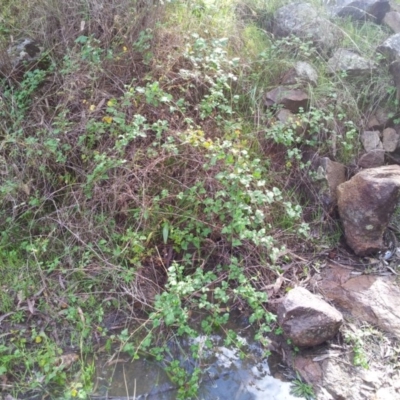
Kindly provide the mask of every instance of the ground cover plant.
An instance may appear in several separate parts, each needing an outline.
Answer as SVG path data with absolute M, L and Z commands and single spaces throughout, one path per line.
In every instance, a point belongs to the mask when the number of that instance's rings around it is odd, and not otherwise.
M 19 71 L 2 64 L 0 91 L 0 269 L 2 273 L 0 296 L 0 373 L 3 393 L 60 398 L 86 398 L 91 391 L 94 368 L 90 356 L 103 346 L 112 353 L 116 348 L 134 357 L 150 355 L 161 362 L 168 351 L 166 340 L 170 334 L 183 337 L 224 330 L 227 344 L 239 345 L 235 332 L 224 329 L 231 309 L 240 308 L 258 328 L 257 340 L 267 343 L 266 333 L 276 329 L 274 314 L 268 308 L 268 293 L 277 297 L 294 283 L 306 277 L 304 259 L 296 254 L 313 254 L 316 244 L 310 234 L 320 223 L 322 210 L 303 195 L 301 181 L 307 174 L 307 164 L 301 157 L 301 149 L 307 146 L 348 161 L 358 146 L 356 123 L 371 92 L 375 92 L 376 103 L 394 100 L 386 93 L 376 93 L 374 81 L 363 93 L 343 82 L 343 77 L 325 78 L 326 64 L 312 44 L 291 37 L 277 43 L 265 27 L 276 8 L 285 2 L 219 0 L 197 1 L 74 0 L 69 2 L 34 0 L 25 3 L 2 0 L 0 28 L 3 59 L 7 57 L 6 45 L 21 37 L 33 37 L 46 49 L 38 62 Z M 263 107 L 264 92 L 278 85 L 282 69 L 299 60 L 312 62 L 319 69 L 322 84 L 313 91 L 313 107 L 299 118 L 311 127 L 311 136 L 306 139 L 295 135 L 296 126 L 280 126 Z M 179 388 L 179 399 L 195 398 L 200 376 L 201 359 L 199 349 L 194 347 L 192 357 L 199 363 L 190 374 L 175 359 L 165 366 Z M 192 328 L 189 317 L 195 310 L 205 313 L 199 329 Z M 365 32 L 351 32 L 345 37 L 365 46 Z M 299 391 L 308 393 L 309 388 L 299 380 Z M 327 242 L 338 233 L 325 233 Z

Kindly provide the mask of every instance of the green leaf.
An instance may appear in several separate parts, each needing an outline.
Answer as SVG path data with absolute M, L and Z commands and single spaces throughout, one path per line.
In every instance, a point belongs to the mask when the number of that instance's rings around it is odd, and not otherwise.
M 169 234 L 169 226 L 168 222 L 165 222 L 163 226 L 163 228 L 162 232 L 164 244 L 166 244 L 168 240 Z

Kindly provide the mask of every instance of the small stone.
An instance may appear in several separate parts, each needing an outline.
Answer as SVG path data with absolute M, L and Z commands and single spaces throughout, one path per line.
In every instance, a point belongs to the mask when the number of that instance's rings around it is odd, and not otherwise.
M 302 135 L 307 129 L 307 124 L 303 123 L 299 117 L 297 115 L 286 109 L 280 109 L 276 115 L 277 120 L 284 125 L 290 127 L 295 130 L 296 134 L 298 135 Z
M 320 199 L 322 204 L 327 206 L 328 210 L 337 205 L 337 187 L 342 183 L 346 182 L 346 167 L 342 164 L 331 160 L 327 157 L 321 157 L 316 163 L 317 168 L 316 173 L 316 185 L 318 189 L 318 195 Z
M 400 135 L 400 134 L 397 133 L 395 129 L 391 128 L 385 128 L 383 132 L 383 149 L 388 152 L 395 152 L 399 145 Z
M 310 84 L 317 87 L 318 75 L 316 71 L 309 63 L 300 61 L 295 64 L 295 66 L 287 72 L 286 72 L 282 79 L 282 84 L 287 85 L 304 84 Z
M 378 149 L 382 149 L 383 147 L 380 138 L 380 132 L 378 131 L 364 131 L 361 135 L 361 141 L 366 152 L 367 151 L 368 152 L 372 150 Z
M 304 91 L 296 89 L 286 88 L 288 87 L 279 86 L 266 94 L 266 99 L 265 104 L 267 107 L 271 105 L 271 103 L 277 105 L 281 105 L 285 108 L 294 113 L 298 113 L 300 109 L 304 110 L 308 109 L 309 101 L 310 100 L 308 96 Z
M 342 314 L 323 300 L 302 287 L 296 287 L 288 292 L 278 309 L 278 322 L 282 328 L 286 338 L 290 339 L 295 346 L 304 347 L 309 347 L 318 345 L 334 337 L 338 331 L 343 321 Z
M 378 108 L 373 115 L 370 116 L 367 123 L 367 130 L 370 131 L 376 131 L 376 130 L 380 131 L 387 127 L 392 126 L 393 124 L 393 118 L 388 115 L 391 114 L 390 110 L 387 110 L 383 108 Z

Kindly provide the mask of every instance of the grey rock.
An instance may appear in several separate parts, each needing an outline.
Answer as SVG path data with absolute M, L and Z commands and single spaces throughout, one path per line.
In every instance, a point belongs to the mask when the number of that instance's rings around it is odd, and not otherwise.
M 380 139 L 380 132 L 378 131 L 363 131 L 361 135 L 361 141 L 365 150 L 365 151 L 369 152 L 369 151 L 378 149 L 382 149 L 383 147 L 382 143 Z
M 385 161 L 385 153 L 383 149 L 374 149 L 376 150 L 371 150 L 368 152 L 362 155 L 358 161 L 358 166 L 365 169 L 370 168 L 374 168 L 383 166 Z
M 290 35 L 294 35 L 308 40 L 312 40 L 319 49 L 325 52 L 330 51 L 338 42 L 342 36 L 342 32 L 325 18 L 321 17 L 319 11 L 310 4 L 306 3 L 295 3 L 284 6 L 278 9 L 274 17 L 274 26 L 273 33 L 278 37 L 285 37 Z
M 294 113 L 299 112 L 300 108 L 307 111 L 309 104 L 309 98 L 307 94 L 303 91 L 298 89 L 292 89 L 287 87 L 279 86 L 266 94 L 266 99 L 265 104 L 268 108 L 268 106 L 277 105 L 281 105 L 290 111 Z
M 291 340 L 294 345 L 302 347 L 308 347 L 315 346 L 333 338 L 338 331 L 343 321 L 342 314 L 323 300 L 302 287 L 297 287 L 288 292 L 278 309 L 278 322 L 282 328 L 285 336 Z
M 392 35 L 388 38 L 379 46 L 378 45 L 377 51 L 378 51 L 388 58 L 389 61 L 392 62 L 398 60 L 400 60 L 400 33 L 399 33 Z
M 300 61 L 295 64 L 295 66 L 287 72 L 286 72 L 282 80 L 282 84 L 285 85 L 306 84 L 310 84 L 317 87 L 318 75 L 316 71 L 309 63 Z
M 387 152 L 393 152 L 397 150 L 399 146 L 400 136 L 400 134 L 396 132 L 396 130 L 392 128 L 385 128 L 382 134 L 383 136 L 383 149 Z
M 390 11 L 390 5 L 388 0 L 356 0 L 349 3 L 344 6 L 337 9 L 337 15 L 340 17 L 350 18 L 356 21 L 363 21 L 370 20 L 379 24 L 383 19 L 388 11 Z
M 364 256 L 375 252 L 383 248 L 383 235 L 388 225 L 400 198 L 400 166 L 396 165 L 390 165 L 377 168 L 366 169 L 356 174 L 353 178 L 339 186 L 337 191 L 338 195 L 338 207 L 341 220 L 344 230 L 346 242 L 353 250 L 357 255 Z
M 382 22 L 386 25 L 396 33 L 400 33 L 400 13 L 396 11 L 391 11 L 387 12 Z
M 375 64 L 371 61 L 367 60 L 359 55 L 355 53 L 345 49 L 338 49 L 328 61 L 327 65 L 331 73 L 346 72 L 350 76 L 354 77 L 369 75 L 376 69 Z

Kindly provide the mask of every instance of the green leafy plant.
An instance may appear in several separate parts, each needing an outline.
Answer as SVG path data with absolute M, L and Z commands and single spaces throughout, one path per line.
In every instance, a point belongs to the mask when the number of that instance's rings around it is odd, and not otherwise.
M 360 366 L 365 369 L 368 369 L 369 367 L 367 356 L 364 347 L 365 345 L 363 340 L 361 331 L 358 333 L 353 333 L 347 332 L 345 336 L 345 342 L 352 346 L 353 354 L 353 364 L 356 366 Z
M 297 378 L 292 382 L 291 394 L 292 394 L 297 397 L 303 398 L 307 400 L 311 400 L 315 399 L 315 395 L 312 386 L 304 382 L 298 372 L 296 372 L 296 374 Z

